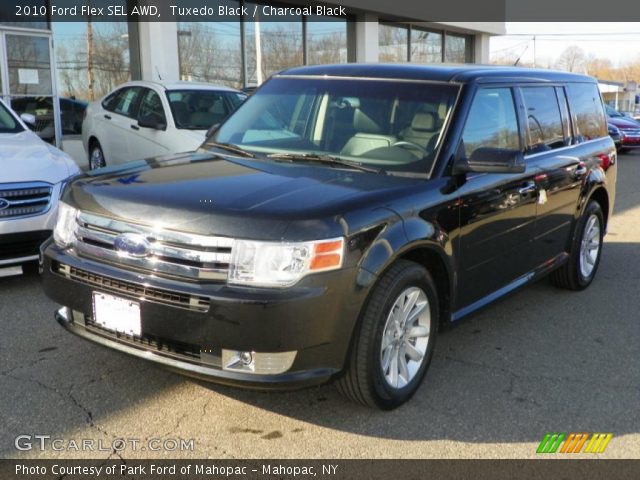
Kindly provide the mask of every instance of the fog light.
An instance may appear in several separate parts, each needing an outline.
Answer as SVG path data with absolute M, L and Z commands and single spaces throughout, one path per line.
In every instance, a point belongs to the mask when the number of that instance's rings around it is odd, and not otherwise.
M 222 349 L 222 366 L 224 370 L 266 375 L 283 373 L 290 369 L 293 363 L 297 353 L 296 351 L 288 352 L 267 353 L 263 352 L 239 351 Z

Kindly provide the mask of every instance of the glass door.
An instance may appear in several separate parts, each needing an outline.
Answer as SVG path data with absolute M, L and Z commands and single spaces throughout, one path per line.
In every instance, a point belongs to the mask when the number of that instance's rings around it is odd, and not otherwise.
M 0 66 L 4 80 L 2 85 L 4 98 L 18 114 L 27 113 L 34 115 L 36 120 L 36 125 L 29 125 L 42 139 L 55 145 L 59 145 L 60 135 L 60 128 L 59 121 L 60 115 L 53 77 L 53 68 L 51 36 L 47 35 L 8 31 L 0 32 L 0 47 L 2 51 L 0 58 Z

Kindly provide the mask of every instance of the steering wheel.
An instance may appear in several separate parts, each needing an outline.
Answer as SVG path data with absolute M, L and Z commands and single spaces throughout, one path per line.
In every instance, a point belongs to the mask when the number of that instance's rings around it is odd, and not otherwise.
M 400 147 L 405 148 L 409 150 L 414 150 L 420 152 L 420 153 L 423 157 L 428 155 L 428 153 L 427 149 L 415 143 L 404 140 L 403 140 L 395 142 L 390 146 L 395 147 Z

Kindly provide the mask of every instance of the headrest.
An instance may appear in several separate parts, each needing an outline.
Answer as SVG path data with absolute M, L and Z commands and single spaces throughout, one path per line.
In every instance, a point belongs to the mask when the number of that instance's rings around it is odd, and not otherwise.
M 414 115 L 411 125 L 411 130 L 421 131 L 425 131 L 432 132 L 436 130 L 437 126 L 437 117 L 435 113 L 431 112 L 421 112 Z
M 356 109 L 354 112 L 353 124 L 354 128 L 357 132 L 372 133 L 379 133 L 381 130 L 380 126 L 366 114 L 359 109 Z

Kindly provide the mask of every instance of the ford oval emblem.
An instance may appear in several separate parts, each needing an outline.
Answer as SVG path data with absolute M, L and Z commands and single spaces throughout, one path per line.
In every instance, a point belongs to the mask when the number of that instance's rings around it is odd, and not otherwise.
M 150 254 L 151 246 L 150 242 L 143 235 L 135 233 L 124 233 L 117 236 L 114 241 L 114 247 L 118 254 L 131 257 L 142 258 L 146 257 Z
M 7 200 L 3 198 L 0 198 L 0 211 L 3 210 L 8 209 L 10 205 L 10 202 Z

